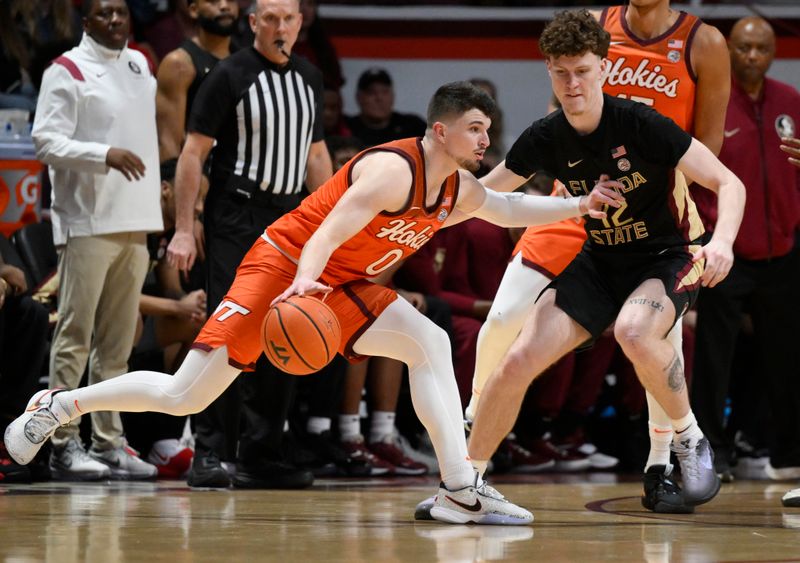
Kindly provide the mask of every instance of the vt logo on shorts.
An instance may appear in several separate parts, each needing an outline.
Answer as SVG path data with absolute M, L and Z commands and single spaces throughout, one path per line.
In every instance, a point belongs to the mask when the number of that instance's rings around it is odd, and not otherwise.
M 228 310 L 215 319 L 221 322 L 235 314 L 249 315 L 251 311 L 229 300 L 223 300 L 213 314 L 216 315 L 224 309 Z

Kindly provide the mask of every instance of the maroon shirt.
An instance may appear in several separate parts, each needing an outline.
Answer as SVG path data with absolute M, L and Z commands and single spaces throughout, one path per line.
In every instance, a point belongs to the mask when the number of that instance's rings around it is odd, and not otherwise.
M 734 80 L 726 116 L 724 141 L 719 158 L 745 184 L 747 195 L 744 216 L 734 247 L 736 257 L 751 260 L 761 260 L 788 254 L 794 246 L 796 233 L 800 227 L 800 170 L 788 162 L 787 155 L 779 149 L 781 136 L 800 136 L 800 93 L 790 85 L 766 77 L 760 100 L 753 101 Z M 712 230 L 717 218 L 716 197 L 711 191 L 700 188 L 693 191 L 698 207 L 707 229 Z

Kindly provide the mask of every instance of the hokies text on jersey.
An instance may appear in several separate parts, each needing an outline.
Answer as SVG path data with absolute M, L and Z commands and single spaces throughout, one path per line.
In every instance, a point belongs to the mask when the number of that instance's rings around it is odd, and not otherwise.
M 382 226 L 376 234 L 377 238 L 381 239 L 385 238 L 397 244 L 409 247 L 416 251 L 420 248 L 432 238 L 434 233 L 432 227 L 428 225 L 418 232 L 412 228 L 417 225 L 417 221 L 407 221 L 403 219 L 396 219 L 389 222 L 387 226 Z
M 611 86 L 635 86 L 661 93 L 670 98 L 677 98 L 679 79 L 675 78 L 670 81 L 668 77 L 661 73 L 662 67 L 658 64 L 651 65 L 650 59 L 644 57 L 636 68 L 626 65 L 627 60 L 625 56 L 620 56 L 613 63 L 605 79 L 605 83 Z

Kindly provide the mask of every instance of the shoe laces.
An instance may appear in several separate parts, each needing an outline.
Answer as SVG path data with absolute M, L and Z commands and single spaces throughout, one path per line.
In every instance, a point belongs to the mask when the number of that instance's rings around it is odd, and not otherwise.
M 123 438 L 123 442 L 121 448 L 120 447 L 121 452 L 128 456 L 133 457 L 140 458 L 141 456 L 139 451 L 130 446 L 126 438 Z
M 701 475 L 699 457 L 697 450 L 697 446 L 691 447 L 689 440 L 685 440 L 673 445 L 673 449 L 677 457 L 682 461 L 681 465 L 681 469 L 685 476 L 691 479 L 699 479 Z
M 63 452 L 71 455 L 75 459 L 82 462 L 91 461 L 97 461 L 89 455 L 84 446 L 83 443 L 76 439 L 71 439 L 66 445 Z
M 25 433 L 30 437 L 34 438 L 32 441 L 36 443 L 43 441 L 54 428 L 54 426 L 60 426 L 58 419 L 52 412 L 49 407 L 43 407 L 35 411 L 25 425 Z
M 505 498 L 502 494 L 492 487 L 488 485 L 487 481 L 483 480 L 480 484 L 475 487 L 477 492 L 483 496 L 489 497 L 498 500 L 504 500 Z

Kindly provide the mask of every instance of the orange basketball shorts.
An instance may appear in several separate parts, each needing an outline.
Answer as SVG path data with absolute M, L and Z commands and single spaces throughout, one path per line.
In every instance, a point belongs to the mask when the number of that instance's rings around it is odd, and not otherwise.
M 230 364 L 244 371 L 252 371 L 258 357 L 262 352 L 260 334 L 262 322 L 273 299 L 279 295 L 291 284 L 296 272 L 296 265 L 269 243 L 259 238 L 250 249 L 239 266 L 233 284 L 214 313 L 207 321 L 193 344 L 193 348 L 209 350 L 226 345 Z M 397 296 L 395 291 L 365 280 L 358 280 L 335 287 L 325 299 L 325 303 L 335 312 L 342 329 L 342 340 L 338 351 L 349 360 L 356 361 L 363 359 L 352 351 L 353 344 L 360 336 Z
M 577 223 L 571 218 L 557 223 L 528 227 L 514 249 L 513 256 L 522 251 L 522 263 L 526 266 L 538 271 L 552 279 L 559 275 L 575 257 L 582 247 L 586 239 L 583 222 Z

